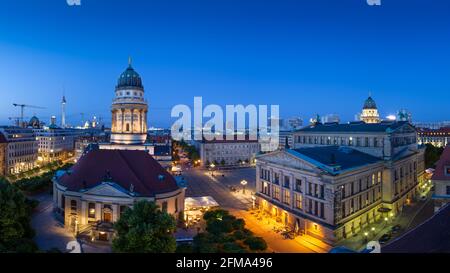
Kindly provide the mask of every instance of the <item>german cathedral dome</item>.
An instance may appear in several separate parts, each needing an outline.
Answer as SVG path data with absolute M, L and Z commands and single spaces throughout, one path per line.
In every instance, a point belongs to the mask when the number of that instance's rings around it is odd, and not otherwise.
M 142 80 L 140 76 L 133 68 L 130 63 L 128 68 L 121 74 L 118 80 L 117 89 L 135 88 L 143 90 L 144 86 L 143 88 Z

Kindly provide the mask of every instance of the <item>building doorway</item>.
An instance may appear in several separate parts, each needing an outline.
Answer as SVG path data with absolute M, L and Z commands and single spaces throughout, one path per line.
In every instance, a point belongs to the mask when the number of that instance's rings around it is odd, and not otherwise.
M 108 234 L 105 232 L 100 232 L 98 237 L 99 241 L 108 241 Z
M 107 223 L 111 223 L 113 219 L 112 210 L 109 206 L 105 206 L 103 210 L 103 222 Z

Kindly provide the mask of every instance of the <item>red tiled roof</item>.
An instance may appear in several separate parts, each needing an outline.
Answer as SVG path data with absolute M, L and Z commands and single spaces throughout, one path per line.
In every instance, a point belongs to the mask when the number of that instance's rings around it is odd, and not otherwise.
M 435 170 L 433 175 L 432 180 L 449 180 L 450 182 L 450 176 L 445 174 L 445 167 L 450 167 L 450 145 L 447 145 L 445 148 L 443 153 L 437 164 L 437 166 Z
M 442 127 L 444 128 L 436 129 L 419 129 L 418 134 L 419 132 L 419 135 L 439 136 L 442 135 L 450 135 L 450 127 Z
M 71 170 L 71 172 L 67 173 L 60 178 L 59 183 L 68 188 L 69 191 L 78 191 L 94 187 L 104 182 L 108 182 L 112 181 L 128 191 L 133 184 L 134 193 L 143 196 L 154 196 L 155 194 L 175 191 L 179 188 L 175 180 L 154 158 L 144 151 L 114 150 L 94 150 L 83 156 Z

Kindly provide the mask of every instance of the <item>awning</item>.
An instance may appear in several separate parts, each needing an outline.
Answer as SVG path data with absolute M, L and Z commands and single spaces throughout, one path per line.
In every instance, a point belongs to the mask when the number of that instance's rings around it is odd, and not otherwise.
M 188 210 L 202 208 L 212 208 L 219 207 L 219 205 L 211 196 L 208 196 L 204 197 L 191 197 L 185 198 L 185 209 Z

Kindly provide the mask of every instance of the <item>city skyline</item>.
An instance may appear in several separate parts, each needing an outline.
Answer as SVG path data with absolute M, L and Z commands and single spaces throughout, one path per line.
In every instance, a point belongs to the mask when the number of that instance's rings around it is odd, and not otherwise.
M 281 117 L 301 116 L 305 122 L 318 113 L 322 115 L 337 113 L 343 122 L 353 120 L 370 92 L 377 103 L 382 119 L 403 108 L 412 112 L 414 121 L 432 122 L 449 119 L 445 103 L 450 98 L 448 74 L 448 37 L 441 35 L 441 30 L 450 25 L 450 19 L 444 15 L 449 3 L 437 1 L 431 5 L 418 1 L 399 1 L 395 3 L 385 3 L 380 7 L 368 6 L 363 0 L 337 4 L 324 1 L 309 2 L 287 1 L 281 3 L 258 3 L 251 1 L 236 3 L 196 1 L 192 3 L 173 1 L 169 3 L 133 1 L 127 5 L 113 1 L 84 1 L 80 7 L 70 7 L 64 2 L 40 1 L 39 13 L 25 1 L 1 2 L 0 19 L 0 59 L 2 100 L 0 104 L 0 124 L 12 124 L 8 118 L 18 116 L 20 111 L 13 103 L 37 105 L 48 109 L 26 109 L 25 116 L 29 118 L 35 114 L 48 124 L 54 114 L 61 123 L 61 101 L 64 94 L 67 100 L 67 124 L 81 125 L 81 112 L 86 119 L 95 115 L 110 125 L 110 107 L 117 79 L 126 67 L 128 57 L 133 56 L 133 66 L 142 77 L 149 103 L 149 127 L 169 127 L 175 119 L 170 118 L 170 110 L 177 104 L 192 104 L 194 96 L 202 95 L 206 104 L 279 104 Z M 428 52 L 425 59 L 423 51 Z

